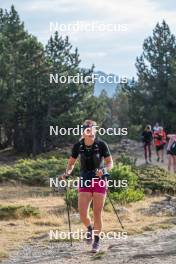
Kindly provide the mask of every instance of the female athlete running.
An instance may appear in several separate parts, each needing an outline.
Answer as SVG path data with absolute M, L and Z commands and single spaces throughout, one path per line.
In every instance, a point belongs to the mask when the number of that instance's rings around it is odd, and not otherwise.
M 113 161 L 108 147 L 106 143 L 96 137 L 96 122 L 90 120 L 86 120 L 83 125 L 83 134 L 81 140 L 74 145 L 72 151 L 71 157 L 69 158 L 65 174 L 66 176 L 70 175 L 73 169 L 78 156 L 80 157 L 80 179 L 78 191 L 78 204 L 80 219 L 87 229 L 87 237 L 86 239 L 88 244 L 92 244 L 92 252 L 97 253 L 100 249 L 100 239 L 99 235 L 102 229 L 102 212 L 106 196 L 107 189 L 106 184 L 106 179 L 102 177 L 113 167 Z M 91 221 L 89 214 L 89 207 L 92 200 L 93 202 L 93 224 Z

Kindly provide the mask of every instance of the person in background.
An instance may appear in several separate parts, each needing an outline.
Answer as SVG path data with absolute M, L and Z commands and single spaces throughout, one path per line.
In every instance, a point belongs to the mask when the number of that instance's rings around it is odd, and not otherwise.
M 153 134 L 151 129 L 151 125 L 147 125 L 145 128 L 145 129 L 142 134 L 142 140 L 144 144 L 143 147 L 144 147 L 144 151 L 145 161 L 147 165 L 150 161 L 151 163 L 151 146 L 153 139 Z M 148 160 L 149 157 L 149 162 Z
M 166 134 L 163 128 L 164 127 L 159 127 L 157 131 L 156 129 L 154 132 L 153 138 L 154 136 L 154 144 L 156 148 L 157 161 L 159 162 L 161 159 L 162 164 L 164 161 L 164 147 L 166 143 Z
M 168 169 L 170 172 L 173 165 L 173 170 L 175 174 L 176 172 L 176 134 L 170 134 L 166 136 L 169 138 L 168 146 L 167 146 L 168 162 Z
M 159 123 L 157 121 L 155 125 L 153 128 L 153 130 L 154 132 L 159 130 Z

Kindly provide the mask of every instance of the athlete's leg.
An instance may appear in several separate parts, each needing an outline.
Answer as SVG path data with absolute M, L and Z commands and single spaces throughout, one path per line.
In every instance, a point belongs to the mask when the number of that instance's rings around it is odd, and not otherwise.
M 104 204 L 106 198 L 106 194 L 94 192 L 93 195 L 93 210 L 94 226 L 94 231 L 95 235 L 97 235 L 101 232 L 102 226 L 102 212 Z
M 160 159 L 162 163 L 163 161 L 164 151 L 161 147 L 158 152 L 159 156 L 159 161 Z
M 173 163 L 174 173 L 176 173 L 176 155 L 174 155 L 172 156 L 173 160 Z
M 172 159 L 172 155 L 168 154 L 168 171 L 171 171 Z
M 89 211 L 89 207 L 92 199 L 92 193 L 90 192 L 79 192 L 78 195 L 78 206 L 80 217 L 80 218 L 82 222 L 86 227 L 90 225 L 91 223 L 91 222 L 88 211 Z
M 148 149 L 149 155 L 149 159 L 151 162 L 151 144 L 148 144 Z
M 158 153 L 159 161 L 161 158 L 161 150 L 159 150 Z
M 156 151 L 157 161 L 159 161 L 159 159 L 160 159 L 158 146 L 156 146 Z
M 147 144 L 145 142 L 144 147 L 144 152 L 145 160 L 147 163 Z
M 161 150 L 161 162 L 164 162 L 164 145 L 163 148 Z

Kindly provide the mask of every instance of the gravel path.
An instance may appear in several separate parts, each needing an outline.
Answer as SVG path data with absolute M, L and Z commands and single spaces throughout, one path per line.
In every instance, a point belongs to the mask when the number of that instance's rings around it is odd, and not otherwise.
M 35 240 L 33 244 L 27 244 L 22 247 L 20 251 L 13 253 L 9 260 L 3 261 L 2 264 L 46 264 L 56 264 L 63 263 L 61 264 L 76 263 L 114 263 L 123 264 L 127 263 L 134 264 L 176 264 L 176 228 L 168 230 L 162 230 L 154 232 L 147 232 L 143 234 L 129 237 L 125 240 L 103 240 L 102 245 L 102 249 L 101 254 L 94 255 L 90 252 L 90 248 L 83 242 L 74 242 L 72 249 L 68 243 L 54 242 L 45 244 L 41 243 L 42 241 Z

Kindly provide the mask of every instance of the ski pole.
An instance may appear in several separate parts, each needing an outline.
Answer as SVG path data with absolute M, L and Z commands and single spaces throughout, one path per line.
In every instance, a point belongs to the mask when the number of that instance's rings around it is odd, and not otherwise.
M 109 194 L 109 191 L 107 191 L 107 195 L 109 200 L 111 204 L 115 214 L 116 214 L 118 220 L 123 230 L 124 228 L 124 227 L 120 218 L 115 207 Z M 103 178 L 107 180 L 110 176 L 108 172 L 104 169 L 103 168 L 104 172 Z
M 70 242 L 71 246 L 73 245 L 72 232 L 71 226 L 70 213 L 70 208 L 71 210 L 70 204 L 70 200 L 69 191 L 67 187 L 67 185 L 66 183 L 65 189 L 65 193 L 66 205 L 67 215 L 69 228 L 70 238 Z M 61 176 L 60 174 L 58 178 L 62 177 L 60 178 L 62 178 L 63 174 Z M 68 179 L 68 176 L 66 176 L 65 179 Z M 65 174 L 64 175 L 65 177 Z
M 73 245 L 72 234 L 71 224 L 70 215 L 70 198 L 68 189 L 66 186 L 66 198 L 67 212 L 68 221 L 69 229 L 70 237 L 70 241 L 71 247 Z
M 119 216 L 117 212 L 117 210 L 116 210 L 111 198 L 110 197 L 109 192 L 107 192 L 107 195 L 110 202 L 116 215 L 119 222 L 123 230 L 124 228 L 124 227 Z

